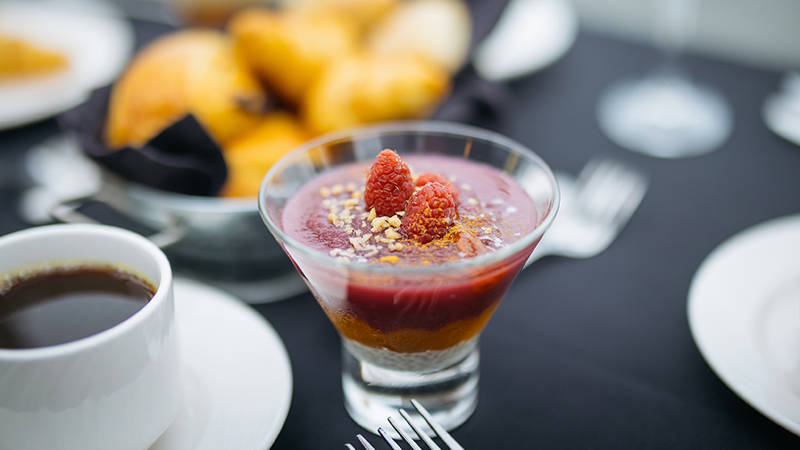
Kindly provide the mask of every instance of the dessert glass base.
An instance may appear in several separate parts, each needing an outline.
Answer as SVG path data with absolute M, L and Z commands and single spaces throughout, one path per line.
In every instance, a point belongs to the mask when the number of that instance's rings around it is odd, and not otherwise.
M 410 403 L 410 399 L 416 399 L 428 409 L 435 421 L 448 430 L 456 428 L 469 418 L 477 406 L 479 371 L 479 356 L 476 337 L 445 351 L 400 354 L 386 350 L 376 350 L 385 353 L 379 357 L 388 364 L 382 366 L 371 363 L 355 342 L 343 338 L 342 355 L 342 383 L 346 408 L 349 414 L 360 426 L 374 433 L 380 427 L 394 437 L 400 438 L 385 420 L 389 417 L 399 418 L 396 411 L 403 409 L 415 423 L 422 425 L 424 421 Z M 415 435 L 403 420 L 396 420 L 397 424 L 409 435 Z M 416 370 L 401 370 L 400 367 L 417 368 Z M 424 370 L 427 365 L 434 370 Z M 396 367 L 387 369 L 386 365 Z

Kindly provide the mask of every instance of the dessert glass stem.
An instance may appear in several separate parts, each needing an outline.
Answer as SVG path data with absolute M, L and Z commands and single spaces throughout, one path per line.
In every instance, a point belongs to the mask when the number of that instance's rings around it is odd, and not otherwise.
M 400 418 L 396 411 L 402 409 L 425 431 L 432 433 L 430 429 L 424 426 L 424 420 L 410 403 L 410 399 L 416 399 L 429 411 L 434 419 L 447 430 L 452 430 L 466 421 L 476 409 L 479 377 L 479 354 L 476 339 L 471 339 L 459 354 L 459 359 L 447 366 L 431 371 L 413 371 L 392 369 L 375 365 L 360 358 L 358 352 L 343 337 L 342 354 L 342 382 L 346 409 L 356 423 L 375 434 L 380 426 L 396 439 L 400 436 L 385 422 L 388 417 Z M 405 432 L 415 435 L 404 420 L 396 420 L 397 424 L 403 426 Z

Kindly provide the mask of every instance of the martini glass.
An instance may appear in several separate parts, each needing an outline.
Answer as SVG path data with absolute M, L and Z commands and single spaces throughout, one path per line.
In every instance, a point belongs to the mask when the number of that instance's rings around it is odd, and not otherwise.
M 713 88 L 693 82 L 677 63 L 677 58 L 684 47 L 694 23 L 696 10 L 694 0 L 657 0 L 657 21 L 654 28 L 656 42 L 664 53 L 662 64 L 647 76 L 625 79 L 610 87 L 602 96 L 598 105 L 597 115 L 600 127 L 609 138 L 622 147 L 651 156 L 666 158 L 677 158 L 701 155 L 713 151 L 721 145 L 730 133 L 732 126 L 731 108 L 722 96 Z
M 283 158 L 266 175 L 259 194 L 259 209 L 267 227 L 281 245 L 342 338 L 342 382 L 346 408 L 352 419 L 373 433 L 399 408 L 413 417 L 418 415 L 408 400 L 417 398 L 444 428 L 453 429 L 468 419 L 477 405 L 479 366 L 478 340 L 481 331 L 554 217 L 559 203 L 559 193 L 553 173 L 540 158 L 522 145 L 495 133 L 462 125 L 440 122 L 398 122 L 331 134 L 310 142 Z M 522 187 L 535 205 L 536 223 L 510 244 L 492 252 L 441 264 L 393 266 L 345 261 L 304 245 L 283 232 L 282 213 L 287 201 L 306 184 L 323 172 L 346 165 L 371 163 L 380 151 L 389 147 L 401 155 L 418 154 L 442 155 L 479 162 L 505 172 Z

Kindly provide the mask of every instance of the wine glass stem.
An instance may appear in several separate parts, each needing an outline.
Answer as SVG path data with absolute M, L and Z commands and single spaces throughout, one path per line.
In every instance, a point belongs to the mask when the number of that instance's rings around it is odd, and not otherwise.
M 668 78 L 681 78 L 685 77 L 677 62 L 694 32 L 696 19 L 696 0 L 657 0 L 657 7 L 653 9 L 655 13 L 654 36 L 655 43 L 663 52 L 663 60 L 655 72 L 660 76 Z

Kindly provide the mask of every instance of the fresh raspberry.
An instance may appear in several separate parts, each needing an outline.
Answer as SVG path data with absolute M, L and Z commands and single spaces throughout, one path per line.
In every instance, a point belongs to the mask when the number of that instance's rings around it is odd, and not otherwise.
M 371 167 L 368 175 L 364 192 L 364 200 L 368 211 L 374 207 L 378 216 L 392 216 L 399 211 L 403 211 L 409 198 L 414 192 L 414 183 L 409 169 L 401 157 L 391 150 L 385 149 L 377 157 Z
M 455 202 L 447 188 L 438 182 L 432 182 L 426 184 L 418 191 L 411 196 L 402 219 L 401 228 L 405 233 L 407 237 L 414 239 L 423 244 L 439 238 L 443 237 L 458 218 Z
M 421 187 L 428 183 L 433 182 L 437 182 L 441 184 L 447 188 L 456 204 L 460 203 L 459 202 L 459 191 L 443 176 L 438 174 L 432 173 L 423 173 L 416 179 L 415 183 L 417 187 Z

